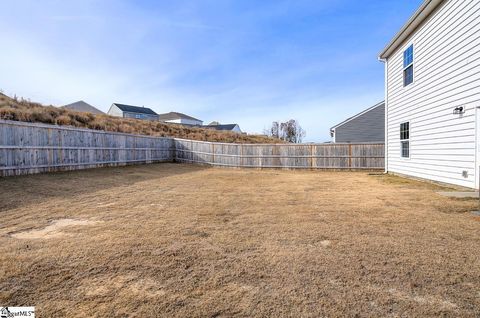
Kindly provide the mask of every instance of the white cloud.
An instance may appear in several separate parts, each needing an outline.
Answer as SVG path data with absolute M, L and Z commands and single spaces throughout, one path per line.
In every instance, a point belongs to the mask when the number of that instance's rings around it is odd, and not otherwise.
M 328 140 L 328 128 L 337 122 L 377 102 L 383 94 L 382 80 L 366 82 L 362 72 L 370 72 L 369 54 L 376 64 L 374 53 L 366 50 L 352 52 L 336 48 L 337 43 L 327 44 L 316 31 L 302 26 L 300 19 L 310 7 L 312 12 L 328 10 L 344 1 L 302 1 L 294 6 L 288 1 L 263 3 L 246 8 L 247 3 L 234 1 L 216 2 L 197 2 L 151 3 L 149 9 L 128 1 L 18 1 L 8 3 L 0 14 L 0 36 L 6 45 L 0 52 L 0 86 L 4 91 L 44 103 L 62 105 L 82 99 L 106 111 L 112 102 L 119 102 L 149 106 L 159 112 L 182 111 L 207 121 L 238 122 L 243 129 L 252 132 L 260 132 L 274 120 L 298 119 L 307 131 L 307 140 Z M 291 31 L 295 25 L 305 34 Z

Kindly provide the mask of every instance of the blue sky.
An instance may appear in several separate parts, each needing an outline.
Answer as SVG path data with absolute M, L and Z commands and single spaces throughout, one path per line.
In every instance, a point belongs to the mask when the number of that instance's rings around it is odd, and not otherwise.
M 224 123 L 236 122 L 247 132 L 260 133 L 275 120 L 297 119 L 307 132 L 306 141 L 328 141 L 330 127 L 348 117 L 382 100 L 384 93 L 383 64 L 377 61 L 377 55 L 420 4 L 422 0 L 266 0 L 262 1 L 242 0 L 152 1 L 96 0 L 48 1 L 0 0 L 0 35 L 3 44 L 0 53 L 0 89 L 10 95 L 15 94 L 46 104 L 62 105 L 82 99 L 106 112 L 112 102 L 149 106 L 157 112 L 181 111 L 208 122 L 215 120 Z

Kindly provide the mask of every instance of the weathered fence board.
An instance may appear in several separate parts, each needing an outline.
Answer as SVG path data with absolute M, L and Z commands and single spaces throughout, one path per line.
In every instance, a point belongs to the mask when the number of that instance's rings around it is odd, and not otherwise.
M 196 163 L 220 166 L 237 167 L 269 168 L 304 169 L 368 169 L 375 170 L 384 168 L 384 144 L 375 143 L 369 144 L 255 144 L 235 144 L 217 143 L 179 139 L 175 139 L 175 162 Z
M 73 170 L 98 167 L 159 162 L 172 162 L 174 155 L 174 141 L 170 138 L 164 138 L 116 133 L 75 128 L 71 127 L 9 121 L 0 121 L 0 176 L 18 175 L 63 170 Z
M 217 143 L 170 138 L 166 138 L 100 131 L 70 127 L 0 120 L 0 176 L 18 175 L 63 170 L 73 170 L 98 167 L 161 162 L 170 162 L 195 163 L 229 167 L 305 169 L 384 169 L 384 144 L 241 144 Z

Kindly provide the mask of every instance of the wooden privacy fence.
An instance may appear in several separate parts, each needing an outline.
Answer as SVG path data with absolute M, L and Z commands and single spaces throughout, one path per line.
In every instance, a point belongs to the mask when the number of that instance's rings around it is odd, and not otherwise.
M 263 168 L 311 169 L 384 169 L 384 143 L 360 144 L 239 144 L 217 143 L 187 140 L 175 139 L 175 161 L 180 162 L 208 164 L 217 166 Z
M 0 120 L 0 176 L 18 175 L 63 170 L 73 170 L 107 166 L 161 162 L 171 162 L 194 163 L 231 167 L 260 168 L 316 169 L 384 169 L 384 144 L 239 144 L 217 143 L 127 134 L 42 124 Z
M 11 121 L 0 121 L 0 176 L 30 174 L 50 171 L 83 169 L 97 167 L 122 165 L 138 163 L 171 162 L 174 155 L 174 146 L 172 138 L 165 138 L 116 133 L 70 127 Z

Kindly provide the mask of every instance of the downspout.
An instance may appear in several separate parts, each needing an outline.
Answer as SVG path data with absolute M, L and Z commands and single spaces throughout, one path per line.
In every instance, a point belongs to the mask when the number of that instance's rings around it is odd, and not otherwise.
M 379 62 L 380 60 L 385 66 L 385 85 L 384 89 L 385 105 L 385 124 L 384 131 L 385 135 L 384 146 L 384 152 L 385 160 L 384 158 L 385 165 L 385 169 L 384 173 L 388 173 L 388 120 L 388 62 L 387 58 L 379 58 Z

